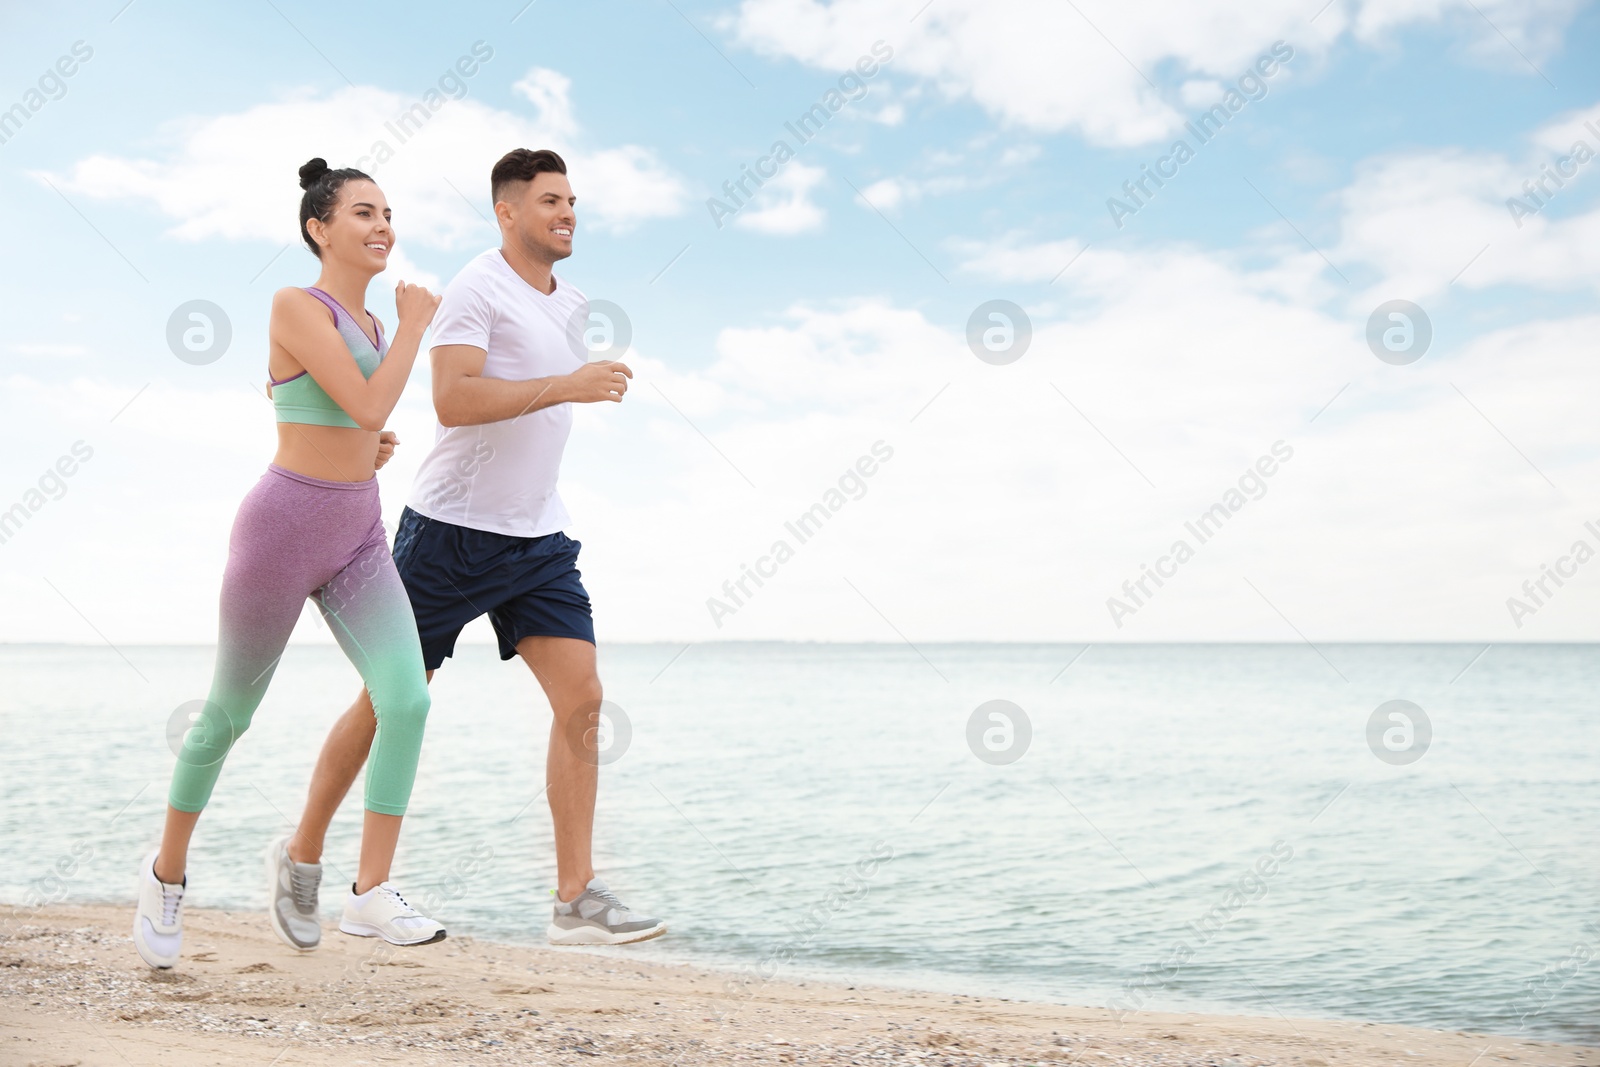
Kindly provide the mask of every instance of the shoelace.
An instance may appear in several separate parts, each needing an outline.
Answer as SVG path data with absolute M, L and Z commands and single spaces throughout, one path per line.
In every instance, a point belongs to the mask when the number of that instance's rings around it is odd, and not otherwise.
M 169 889 L 163 882 L 162 925 L 168 927 L 175 925 L 181 906 L 184 888 L 181 884 Z
M 399 891 L 385 884 L 378 886 L 382 892 L 395 901 L 404 909 L 406 915 L 396 917 L 421 917 L 419 913 L 402 897 Z
M 623 912 L 628 912 L 632 911 L 625 905 L 620 900 L 608 887 L 604 887 L 597 889 L 589 889 L 590 894 L 597 897 Z
M 297 909 L 301 911 L 314 911 L 316 904 L 316 895 L 320 882 L 320 869 L 316 873 L 299 870 L 300 865 L 292 865 L 290 871 L 291 893 Z

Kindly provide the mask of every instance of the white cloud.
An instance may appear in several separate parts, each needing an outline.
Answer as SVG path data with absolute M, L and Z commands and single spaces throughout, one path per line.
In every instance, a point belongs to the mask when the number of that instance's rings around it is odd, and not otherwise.
M 1360 5 L 1352 29 L 1358 39 L 1375 44 L 1396 29 L 1414 22 L 1439 22 L 1453 17 L 1470 30 L 1471 50 L 1480 59 L 1508 69 L 1527 71 L 1527 61 L 1538 61 L 1560 49 L 1565 26 L 1583 5 L 1583 0 L 1462 0 L 1368 0 Z
M 1017 168 L 1038 158 L 1042 153 L 1041 147 L 1036 144 L 1025 144 L 1011 146 L 1004 149 L 996 163 L 997 168 L 1008 169 Z
M 1292 283 L 1298 297 L 1318 303 L 1334 295 L 1362 313 L 1388 299 L 1428 300 L 1450 289 L 1481 290 L 1497 286 L 1524 285 L 1558 292 L 1600 288 L 1600 207 L 1592 207 L 1600 191 L 1600 104 L 1554 117 L 1527 134 L 1529 150 L 1518 158 L 1453 148 L 1387 154 L 1359 162 L 1352 182 L 1329 198 L 1336 211 L 1337 240 L 1322 245 L 1331 262 L 1349 277 L 1376 276 L 1358 288 L 1346 288 L 1299 236 L 1279 222 L 1264 227 L 1277 243 L 1278 271 L 1272 276 Z M 1008 281 L 1051 282 L 1084 246 L 1077 238 L 1037 241 L 1021 230 L 987 240 L 953 239 L 947 244 L 963 258 L 962 272 Z M 1072 270 L 1073 289 L 1092 283 L 1091 263 L 1103 267 L 1119 260 L 1091 250 Z M 1595 156 L 1582 165 L 1570 159 L 1560 187 L 1548 175 L 1581 139 Z M 1538 209 L 1515 220 L 1507 202 L 1513 198 Z M 1544 187 L 1533 186 L 1544 205 L 1533 205 L 1525 184 L 1542 180 Z M 896 192 L 915 197 L 917 189 L 894 185 Z
M 1449 149 L 1391 154 L 1361 163 L 1353 182 L 1336 196 L 1341 215 L 1339 241 L 1327 251 L 1335 263 L 1368 265 L 1381 279 L 1354 299 L 1361 304 L 1396 296 L 1417 300 L 1440 293 L 1453 284 L 1473 290 L 1508 284 L 1530 285 L 1557 291 L 1600 287 L 1600 207 L 1584 211 L 1600 191 L 1600 158 L 1567 163 L 1572 171 L 1559 186 L 1547 176 L 1580 138 L 1591 152 L 1600 153 L 1600 135 L 1583 126 L 1589 120 L 1600 126 L 1600 107 L 1591 107 L 1551 119 L 1529 135 L 1530 150 L 1516 161 L 1501 154 Z M 1522 206 L 1515 218 L 1508 202 L 1515 198 Z
M 906 307 L 881 299 L 792 307 L 783 316 L 722 329 L 711 366 L 687 370 L 637 348 L 627 356 L 638 376 L 625 404 L 580 406 L 562 480 L 603 639 L 754 638 L 896 640 L 875 607 L 913 640 L 1297 640 L 1280 617 L 1243 581 L 1246 576 L 1311 639 L 1568 639 L 1593 637 L 1600 573 L 1584 574 L 1518 631 L 1504 600 L 1582 533 L 1584 487 L 1600 479 L 1600 431 L 1586 409 L 1600 382 L 1591 352 L 1597 317 L 1560 318 L 1463 337 L 1449 356 L 1397 369 L 1373 359 L 1348 308 L 1329 310 L 1346 290 L 1295 237 L 1221 254 L 1173 244 L 1132 252 L 1010 230 L 989 241 L 954 242 L 968 276 L 1046 283 L 1077 258 L 1053 292 L 1071 293 L 1071 312 L 1037 305 L 1030 351 L 1009 368 L 978 362 L 961 332 L 964 309 Z M 228 523 L 272 448 L 271 412 L 220 364 L 182 371 L 205 388 L 158 382 L 110 424 L 135 389 L 93 378 L 50 384 L 19 372 L 2 383 L 17 415 L 0 433 L 18 478 L 4 508 L 78 435 L 94 444 L 97 456 L 0 551 L 0 590 L 17 609 L 0 622 L 0 640 L 96 640 L 84 616 L 115 642 L 211 639 Z M 1462 152 L 1402 153 L 1368 161 L 1333 203 L 1342 213 L 1334 260 L 1373 267 L 1390 286 L 1435 293 L 1489 235 L 1493 243 L 1457 286 L 1519 281 L 1554 288 L 1594 279 L 1594 216 L 1559 212 L 1514 228 L 1503 203 L 1582 123 L 1564 114 L 1532 133 L 1526 160 Z M 1296 456 L 1123 630 L 1112 626 L 1104 600 L 1155 558 L 1280 437 Z M 704 606 L 882 438 L 896 451 L 851 502 L 720 630 Z M 423 366 L 392 423 L 407 443 L 381 479 L 391 522 L 432 434 Z M 795 189 L 748 210 L 803 215 L 823 171 L 795 164 Z M 537 84 L 547 111 L 562 108 L 567 89 L 549 78 Z M 84 558 L 119 576 L 115 584 L 86 579 Z M 916 195 L 893 177 L 866 188 Z M 1588 170 L 1560 196 L 1581 197 Z M 71 606 L 37 579 L 55 580 Z
M 905 106 L 897 101 L 886 105 L 874 112 L 869 113 L 869 117 L 880 124 L 892 127 L 900 125 L 904 122 L 906 115 Z
M 1017 172 L 1042 154 L 1040 146 L 1034 143 L 1010 145 L 996 153 L 995 136 L 987 133 L 974 138 L 959 151 L 940 149 L 927 152 L 915 166 L 916 176 L 908 174 L 881 179 L 861 190 L 871 205 L 880 211 L 891 212 L 929 196 L 939 196 L 1002 185 Z
M 535 67 L 525 77 L 513 85 L 513 89 L 535 105 L 539 112 L 537 124 L 548 137 L 566 142 L 572 140 L 578 134 L 578 127 L 570 102 L 571 79 L 553 70 Z
M 1596 132 L 1596 127 L 1600 127 L 1600 102 L 1587 107 L 1579 108 L 1550 121 L 1533 133 L 1530 138 L 1535 145 L 1557 155 L 1565 155 L 1577 141 L 1584 141 L 1592 151 L 1600 146 L 1600 132 Z
M 791 161 L 778 175 L 764 183 L 748 206 L 735 219 L 736 225 L 759 232 L 776 235 L 792 235 L 820 228 L 825 218 L 825 212 L 810 199 L 811 194 L 826 176 L 825 168 Z
M 741 44 L 761 54 L 792 58 L 827 71 L 846 69 L 878 39 L 895 51 L 887 67 L 896 77 L 913 76 L 935 87 L 948 99 L 968 99 L 1004 122 L 1045 131 L 1071 130 L 1094 144 L 1126 146 L 1162 141 L 1179 128 L 1196 93 L 1154 89 L 1144 78 L 1169 67 L 1185 82 L 1234 80 L 1279 38 L 1293 46 L 1298 57 L 1269 83 L 1275 86 L 1315 64 L 1342 35 L 1352 32 L 1366 44 L 1379 44 L 1405 24 L 1453 16 L 1482 52 L 1508 68 L 1535 76 L 1499 35 L 1502 31 L 1535 61 L 1560 46 L 1560 34 L 1581 0 L 1476 0 L 1452 0 L 1350 0 L 1332 5 L 1309 25 L 1307 5 L 1299 0 L 1261 0 L 1245 5 L 1217 0 L 1173 0 L 1135 5 L 1086 0 L 1070 5 L 1051 0 L 941 0 L 908 24 L 904 4 L 887 0 L 745 0 L 726 25 Z M 1356 14 L 1353 24 L 1344 10 L 1353 4 Z
M 898 178 L 886 178 L 871 184 L 860 191 L 872 206 L 884 211 L 894 212 L 906 198 L 910 183 Z
M 847 579 L 912 640 L 1298 639 L 1242 580 L 1247 576 L 1311 639 L 1563 639 L 1592 635 L 1600 572 L 1571 583 L 1520 632 L 1510 622 L 1504 599 L 1582 531 L 1584 487 L 1600 478 L 1600 429 L 1587 414 L 1600 374 L 1590 355 L 1597 319 L 1579 316 L 1482 334 L 1443 359 L 1397 368 L 1375 361 L 1347 315 L 1320 311 L 1328 291 L 1315 255 L 1295 254 L 1260 267 L 1182 247 L 1131 253 L 1090 248 L 1071 271 L 1072 314 L 1036 311 L 1031 348 L 1019 363 L 1000 368 L 976 360 L 955 324 L 882 300 L 794 307 L 779 320 L 724 329 L 710 367 L 683 370 L 646 351 L 629 352 L 636 383 L 625 404 L 580 406 L 562 481 L 604 639 L 898 639 Z M 88 379 L 54 385 L 16 376 L 4 384 L 19 413 L 0 445 L 19 454 L 18 471 L 41 470 L 85 426 L 97 457 L 4 548 L 0 586 L 19 609 L 0 622 L 0 638 L 95 640 L 80 617 L 34 577 L 46 574 L 115 643 L 158 632 L 167 640 L 211 640 L 227 524 L 271 451 L 271 415 L 247 389 L 153 386 L 112 425 L 105 422 L 132 390 Z M 1155 559 L 1280 438 L 1296 456 L 1124 629 L 1113 626 L 1104 601 Z M 879 439 L 895 450 L 852 501 L 719 630 L 705 601 L 761 555 Z M 431 435 L 425 383 L 418 378 L 393 422 L 408 443 L 381 479 L 391 522 Z M 993 260 L 1013 278 L 1039 277 L 1075 245 L 1029 250 L 1015 234 Z M 91 556 L 120 575 L 115 585 L 72 578 Z M 1496 428 L 1567 494 L 1552 490 Z
M 180 240 L 215 238 L 298 242 L 298 167 L 312 156 L 322 156 L 335 166 L 356 166 L 375 176 L 394 210 L 398 242 L 444 249 L 482 240 L 489 223 L 488 174 L 494 162 L 512 147 L 552 147 L 565 157 L 579 203 L 579 224 L 620 231 L 649 219 L 680 214 L 689 202 L 685 185 L 648 150 L 638 146 L 596 147 L 584 137 L 569 101 L 570 80 L 555 71 L 533 68 L 514 87 L 536 107 L 533 117 L 491 107 L 472 98 L 448 99 L 434 112 L 399 93 L 367 86 L 345 88 L 323 95 L 302 92 L 237 112 L 178 121 L 169 128 L 176 147 L 160 158 L 134 158 L 95 154 L 78 161 L 66 175 L 49 177 L 68 192 L 96 198 L 145 200 L 178 222 L 169 233 Z M 403 127 L 402 115 L 427 115 Z
M 27 342 L 13 342 L 7 346 L 10 353 L 30 360 L 37 359 L 64 359 L 81 357 L 89 354 L 89 349 L 82 345 L 74 344 Z
M 1138 255 L 1086 253 L 1077 287 L 1095 306 L 1068 319 L 1039 321 L 1024 361 L 1004 369 L 978 363 L 960 336 L 909 309 L 871 301 L 834 309 L 796 308 L 782 324 L 723 332 L 717 364 L 693 375 L 648 369 L 691 421 L 651 399 L 653 447 L 671 491 L 641 496 L 602 480 L 618 459 L 640 447 L 614 440 L 568 475 L 569 496 L 594 536 L 593 589 L 624 637 L 897 639 L 843 580 L 849 578 L 911 639 L 1298 639 L 1240 578 L 1248 575 L 1314 640 L 1363 638 L 1556 639 L 1590 633 L 1600 583 L 1575 584 L 1533 630 L 1515 630 L 1503 603 L 1525 576 L 1580 531 L 1584 508 L 1553 490 L 1461 396 L 1468 396 L 1560 486 L 1573 491 L 1600 475 L 1600 431 L 1583 411 L 1600 378 L 1588 354 L 1595 318 L 1576 318 L 1499 331 L 1472 340 L 1452 359 L 1396 369 L 1376 361 L 1344 317 L 1308 310 L 1302 302 L 1307 263 L 1247 271 L 1200 253 L 1167 251 Z M 1216 501 L 1279 438 L 1295 449 L 1295 458 L 1167 590 L 1120 631 L 1111 624 L 1104 600 L 1184 534 L 1183 523 Z M 755 559 L 878 438 L 897 455 L 798 557 L 720 629 L 711 625 L 704 601 Z M 642 555 L 627 530 L 661 531 Z M 703 387 L 693 411 L 683 405 L 692 381 Z
M 1179 90 L 1180 99 L 1185 107 L 1193 109 L 1208 108 L 1222 98 L 1228 88 L 1213 79 L 1192 79 L 1183 83 Z
M 948 243 L 962 259 L 958 269 L 966 273 L 1006 281 L 1053 281 L 1081 255 L 1084 243 L 1074 238 L 1032 243 L 1021 231 L 1004 235 L 993 241 L 953 240 Z

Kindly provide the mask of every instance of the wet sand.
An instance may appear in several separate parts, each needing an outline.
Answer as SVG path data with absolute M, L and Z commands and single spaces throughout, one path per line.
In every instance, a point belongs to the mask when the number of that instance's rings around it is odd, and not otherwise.
M 275 939 L 263 914 L 198 910 L 186 913 L 185 959 L 173 972 L 154 972 L 140 962 L 129 938 L 132 905 L 0 910 L 0 1065 L 210 1067 L 214 1065 L 583 1063 L 597 1057 L 619 1064 L 918 1064 L 945 1067 L 1036 1064 L 1357 1067 L 1496 1067 L 1506 1064 L 1600 1065 L 1600 1049 L 1367 1023 L 1136 1012 L 1120 1022 L 1111 1011 L 994 998 L 777 980 L 730 995 L 726 972 L 628 959 L 627 947 L 599 951 L 511 946 L 457 937 L 427 947 L 393 949 L 325 927 L 323 946 L 300 954 Z

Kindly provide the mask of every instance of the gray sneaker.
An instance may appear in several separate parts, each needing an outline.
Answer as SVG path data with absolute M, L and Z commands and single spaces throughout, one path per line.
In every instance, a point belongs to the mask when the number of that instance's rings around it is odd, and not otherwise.
M 285 943 L 299 950 L 312 950 L 320 944 L 321 928 L 318 913 L 318 893 L 321 876 L 321 865 L 297 863 L 291 860 L 287 852 L 288 834 L 272 842 L 267 853 L 266 864 L 270 890 L 269 911 L 272 928 Z
M 555 901 L 553 919 L 547 930 L 549 942 L 559 945 L 625 944 L 654 938 L 666 932 L 667 926 L 663 920 L 638 916 L 619 900 L 600 878 L 591 879 L 583 892 L 570 902 Z

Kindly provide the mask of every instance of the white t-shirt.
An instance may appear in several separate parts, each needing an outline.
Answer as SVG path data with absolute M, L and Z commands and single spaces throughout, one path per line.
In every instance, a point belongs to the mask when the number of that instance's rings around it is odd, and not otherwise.
M 517 537 L 536 537 L 563 529 L 571 520 L 557 492 L 559 466 L 572 423 L 570 403 L 560 403 L 502 421 L 475 426 L 437 427 L 435 445 L 418 470 L 408 505 L 419 514 L 452 524 Z M 587 322 L 587 299 L 580 291 L 556 277 L 554 291 L 546 296 L 513 272 L 498 248 L 472 259 L 447 286 L 432 324 L 432 346 L 471 345 L 487 351 L 482 378 L 522 380 L 572 373 L 587 361 L 582 332 Z

